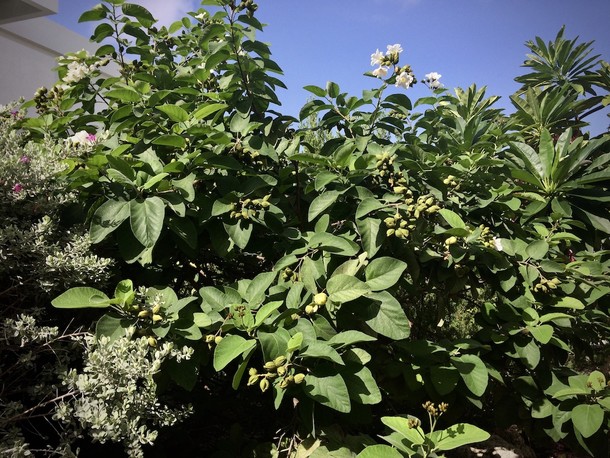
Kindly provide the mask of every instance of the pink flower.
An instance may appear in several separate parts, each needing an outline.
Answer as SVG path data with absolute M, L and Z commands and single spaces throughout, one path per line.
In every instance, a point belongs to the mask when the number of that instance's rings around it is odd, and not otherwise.
M 23 164 L 27 164 L 30 163 L 30 159 L 29 157 L 24 155 L 19 160 L 19 162 Z
M 90 142 L 92 143 L 96 142 L 96 138 L 97 138 L 95 134 L 91 134 L 91 133 L 87 135 L 86 139 Z
M 19 183 L 17 183 L 13 186 L 12 190 L 16 193 L 20 193 L 23 189 L 23 186 Z

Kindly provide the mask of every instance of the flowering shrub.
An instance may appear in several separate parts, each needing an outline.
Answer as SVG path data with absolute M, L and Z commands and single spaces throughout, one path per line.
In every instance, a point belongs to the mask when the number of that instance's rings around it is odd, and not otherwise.
M 308 127 L 293 129 L 296 119 L 276 112 L 280 70 L 266 45 L 254 39 L 260 29 L 253 1 L 205 0 L 211 11 L 200 9 L 168 27 L 157 28 L 151 14 L 142 6 L 111 0 L 83 14 L 81 21 L 100 21 L 92 40 L 103 43 L 95 56 L 76 56 L 89 67 L 77 73 L 71 57 L 61 61 L 59 85 L 34 100 L 41 115 L 21 123 L 34 137 L 66 140 L 86 146 L 86 153 L 69 158 L 66 178 L 80 200 L 91 240 L 115 255 L 132 280 L 122 280 L 113 292 L 87 285 L 67 290 L 52 301 L 57 309 L 90 307 L 106 312 L 96 323 L 97 341 L 112 344 L 134 327 L 138 336 L 129 352 L 170 344 L 192 346 L 197 364 L 162 365 L 160 374 L 186 389 L 197 389 L 199 373 L 218 372 L 251 404 L 273 404 L 281 436 L 273 447 L 285 454 L 309 453 L 340 426 L 344 443 L 322 445 L 330 451 L 345 447 L 353 457 L 380 431 L 381 423 L 410 440 L 372 446 L 368 453 L 432 453 L 486 438 L 488 434 L 464 419 L 489 428 L 521 424 L 531 438 L 562 441 L 602 457 L 610 421 L 609 390 L 599 373 L 589 377 L 569 360 L 593 359 L 609 330 L 608 240 L 610 216 L 601 202 L 608 201 L 608 134 L 591 139 L 581 133 L 585 116 L 604 102 L 596 91 L 609 91 L 608 67 L 593 58 L 583 68 L 577 65 L 588 49 L 559 37 L 551 45 L 529 44 L 539 58 L 525 62 L 538 77 L 523 77 L 524 88 L 512 97 L 518 112 L 506 117 L 476 85 L 452 93 L 441 87 L 438 72 L 424 76 L 432 95 L 412 103 L 405 91 L 418 82 L 410 65 L 399 66 L 402 49 L 397 43 L 370 56 L 375 87 L 358 97 L 342 92 L 338 83 L 306 87 L 315 97 L 300 110 L 300 121 L 316 118 L 317 140 Z M 386 415 L 389 410 L 403 415 L 446 402 L 452 406 L 427 434 Z M 119 77 L 104 77 L 94 70 L 109 60 L 119 67 Z M 558 68 L 569 73 L 569 80 L 544 77 Z M 99 428 L 92 416 L 72 412 L 93 425 L 94 438 Z M 151 294 L 139 298 L 132 284 L 146 286 Z M 133 448 L 135 436 L 112 435 Z M 195 414 L 209 420 L 205 405 L 194 406 Z M 348 428 L 368 439 L 348 441 Z M 152 441 L 153 436 L 139 436 L 137 442 Z M 568 54 L 568 65 L 555 65 Z

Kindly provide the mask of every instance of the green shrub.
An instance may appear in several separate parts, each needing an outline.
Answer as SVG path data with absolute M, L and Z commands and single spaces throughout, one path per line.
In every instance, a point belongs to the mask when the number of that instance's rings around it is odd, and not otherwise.
M 551 45 L 539 39 L 529 47 L 541 56 L 551 48 L 542 65 L 525 62 L 534 72 L 521 80 L 526 87 L 512 98 L 518 112 L 508 117 L 476 85 L 450 93 L 432 72 L 425 77 L 432 94 L 413 103 L 403 91 L 417 82 L 410 66 L 400 61 L 400 44 L 372 55 L 374 86 L 359 97 L 345 94 L 335 82 L 305 88 L 315 96 L 300 111 L 300 121 L 313 118 L 324 135 L 312 136 L 311 125 L 293 131 L 294 118 L 277 113 L 275 88 L 283 86 L 267 46 L 254 38 L 260 29 L 253 2 L 205 1 L 211 11 L 200 10 L 167 27 L 157 28 L 151 14 L 140 6 L 113 0 L 83 14 L 81 21 L 100 21 L 92 40 L 104 43 L 94 57 L 81 52 L 60 60 L 60 85 L 34 99 L 41 116 L 22 122 L 33 138 L 67 140 L 87 151 L 69 159 L 65 177 L 81 203 L 92 242 L 103 246 L 123 261 L 121 268 L 130 275 L 113 292 L 85 286 L 68 290 L 52 302 L 57 308 L 107 308 L 97 324 L 98 339 L 114 343 L 132 326 L 152 347 L 170 342 L 192 346 L 201 364 L 167 364 L 160 374 L 188 390 L 197 387 L 198 370 L 229 374 L 233 388 L 280 409 L 289 409 L 294 420 L 290 427 L 282 414 L 277 423 L 292 440 L 275 443 L 288 456 L 298 448 L 298 438 L 316 437 L 344 424 L 343 433 L 377 434 L 382 421 L 398 434 L 405 433 L 387 414 L 416 414 L 425 401 L 452 405 L 422 450 L 449 447 L 438 436 L 467 420 L 490 428 L 521 424 L 532 438 L 562 440 L 593 455 L 606 453 L 610 414 L 605 376 L 581 374 L 568 366 L 568 357 L 592 355 L 608 335 L 609 251 L 610 216 L 607 209 L 609 178 L 608 134 L 591 139 L 579 131 L 587 114 L 602 107 L 603 99 L 595 91 L 609 91 L 608 67 L 596 58 L 577 70 L 589 48 L 564 39 L 562 30 Z M 102 78 L 98 69 L 110 61 L 117 63 L 121 76 Z M 570 78 L 550 78 L 547 73 L 568 54 L 571 58 L 560 67 Z M 474 432 L 459 445 L 487 436 L 471 424 L 460 428 Z M 357 454 L 367 441 L 347 441 L 348 454 Z M 136 295 L 132 281 L 152 292 L 143 298 Z M 134 444 L 134 438 L 113 434 L 108 438 Z

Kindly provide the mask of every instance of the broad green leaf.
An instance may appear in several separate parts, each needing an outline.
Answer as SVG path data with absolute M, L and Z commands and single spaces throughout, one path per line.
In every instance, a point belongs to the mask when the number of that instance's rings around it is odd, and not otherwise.
M 341 357 L 337 351 L 329 345 L 320 341 L 315 341 L 307 345 L 304 350 L 299 353 L 301 357 L 308 358 L 313 358 L 324 359 L 333 362 L 337 364 L 344 365 L 344 363 Z
M 119 101 L 124 102 L 137 102 L 141 100 L 141 96 L 136 90 L 123 88 L 124 89 L 117 89 L 111 90 L 105 93 L 104 92 L 104 97 L 121 100 Z
M 186 145 L 186 140 L 182 136 L 178 135 L 169 134 L 167 135 L 162 135 L 157 137 L 153 139 L 152 144 L 156 145 L 177 147 L 178 148 L 184 148 Z
M 240 336 L 235 334 L 231 334 L 224 337 L 216 347 L 214 353 L 213 366 L 216 371 L 219 371 L 223 369 L 232 361 L 247 351 L 256 346 L 256 339 L 247 340 Z
M 160 182 L 170 174 L 164 172 L 156 175 L 147 180 L 142 187 L 143 190 L 147 190 L 151 188 L 155 185 Z
M 233 224 L 229 224 L 223 223 L 226 232 L 230 238 L 239 248 L 244 249 L 247 245 L 249 240 L 252 233 L 253 228 L 252 224 L 248 223 L 242 225 L 239 221 Z
M 448 209 L 440 209 L 438 212 L 447 222 L 452 228 L 456 228 L 465 229 L 466 227 L 464 222 L 458 214 Z
M 338 198 L 342 193 L 338 191 L 328 191 L 323 193 L 318 196 L 311 202 L 308 213 L 308 221 L 312 221 L 321 213 L 337 201 Z
M 397 416 L 393 417 L 386 416 L 381 418 L 381 422 L 399 434 L 408 441 L 409 445 L 420 445 L 424 443 L 424 439 L 423 434 L 420 434 L 421 428 L 413 428 L 409 427 L 408 420 L 407 418 Z
M 490 438 L 490 434 L 483 430 L 473 425 L 465 423 L 459 423 L 453 425 L 446 429 L 432 432 L 430 436 L 432 440 L 436 445 L 437 449 L 442 451 L 451 450 L 472 443 L 482 442 Z
M 244 297 L 248 302 L 252 303 L 256 302 L 260 303 L 265 297 L 265 293 L 273 282 L 277 276 L 277 272 L 263 272 L 254 277 L 248 287 L 244 296 Z
M 145 8 L 142 6 L 137 4 L 123 3 L 122 8 L 123 14 L 136 18 L 140 24 L 145 27 L 151 27 L 155 22 L 155 20 L 151 13 Z
M 193 320 L 195 325 L 201 328 L 206 328 L 212 325 L 213 321 L 210 316 L 205 313 L 201 312 L 197 312 L 193 314 Z
M 307 395 L 317 402 L 340 412 L 347 413 L 351 412 L 351 404 L 347 387 L 343 378 L 338 374 L 331 375 L 318 373 L 313 372 L 305 377 L 305 385 L 304 390 Z
M 407 263 L 391 257 L 382 257 L 374 259 L 366 268 L 365 271 L 366 283 L 372 291 L 378 291 L 385 290 L 393 286 L 401 277 L 407 267 Z
M 456 387 L 461 374 L 455 367 L 447 366 L 433 366 L 430 370 L 431 381 L 438 394 L 444 396 L 453 391 Z
M 149 248 L 154 246 L 161 233 L 163 226 L 165 214 L 165 204 L 159 197 L 154 196 L 148 198 L 143 201 L 134 200 L 130 201 L 130 225 L 133 233 L 137 240 L 144 246 Z
M 225 103 L 213 103 L 211 104 L 205 104 L 196 110 L 192 114 L 193 119 L 202 119 L 212 114 L 224 109 L 228 107 Z
M 274 332 L 263 332 L 259 330 L 257 333 L 257 338 L 259 339 L 262 349 L 265 361 L 269 361 L 275 359 L 276 357 L 286 355 L 288 348 L 288 343 L 291 337 L 289 332 L 283 328 L 279 328 Z
M 371 301 L 362 314 L 368 326 L 376 332 L 392 339 L 399 340 L 408 338 L 410 334 L 410 324 L 401 305 L 392 295 L 385 291 L 371 294 L 368 297 Z
M 349 391 L 350 398 L 356 402 L 367 405 L 378 404 L 382 398 L 381 393 L 375 379 L 370 371 L 366 366 L 362 366 L 355 371 L 350 371 L 350 367 L 341 372 Z
M 119 227 L 129 216 L 130 212 L 130 205 L 128 201 L 120 200 L 109 200 L 100 206 L 95 212 L 93 216 L 90 228 L 90 236 L 92 243 L 99 243 L 109 234 Z
M 325 232 L 319 232 L 314 234 L 310 240 L 310 246 L 314 247 L 318 246 L 325 251 L 345 256 L 354 256 L 359 250 L 359 246 L 351 240 Z
M 604 412 L 601 406 L 594 404 L 582 404 L 573 408 L 571 412 L 571 417 L 574 427 L 584 438 L 588 438 L 597 432 L 602 425 L 604 418 Z
M 160 105 L 156 107 L 159 110 L 168 116 L 172 121 L 177 122 L 186 122 L 189 118 L 188 112 L 178 105 L 166 104 L 164 105 Z
M 374 211 L 385 207 L 386 205 L 373 197 L 369 197 L 362 200 L 358 206 L 355 215 L 356 219 L 360 219 L 365 216 Z
M 106 308 L 112 303 L 106 294 L 94 288 L 88 287 L 75 287 L 66 291 L 51 301 L 51 304 L 56 308 Z
M 364 218 L 366 219 L 356 221 L 359 234 L 360 232 L 362 246 L 363 250 L 367 253 L 368 257 L 373 257 L 378 251 L 381 248 L 385 235 L 381 228 L 382 223 L 379 219 L 373 218 Z
M 538 326 L 528 326 L 527 329 L 536 340 L 542 344 L 547 344 L 550 340 L 553 335 L 553 327 L 547 324 L 545 324 Z
M 297 332 L 290 338 L 287 344 L 287 350 L 288 352 L 292 352 L 296 351 L 300 349 L 303 342 L 303 333 L 301 332 Z
M 581 310 L 585 308 L 585 306 L 579 299 L 572 297 L 564 297 L 557 302 L 553 307 L 563 308 L 567 308 L 575 310 Z
M 458 370 L 464 382 L 470 391 L 475 395 L 480 397 L 485 393 L 488 383 L 488 371 L 483 362 L 478 356 L 472 355 L 460 355 L 451 358 L 452 363 Z
M 527 246 L 526 251 L 527 256 L 533 259 L 538 260 L 544 258 L 547 254 L 549 249 L 549 245 L 546 241 L 542 240 L 537 240 L 532 242 Z
M 376 341 L 376 338 L 362 332 L 354 330 L 346 330 L 348 331 L 343 331 L 333 336 L 327 343 L 335 348 L 342 348 L 346 346 L 352 345 L 356 343 Z
M 402 458 L 403 456 L 399 451 L 387 445 L 383 444 L 375 444 L 377 445 L 366 446 L 355 458 Z
M 235 112 L 231 119 L 229 128 L 232 132 L 241 133 L 245 133 L 248 128 L 250 121 L 250 116 L 242 116 L 242 114 L 238 112 Z
M 104 336 L 108 337 L 112 341 L 120 338 L 126 335 L 126 329 L 123 325 L 124 320 L 120 318 L 105 314 L 98 321 L 96 325 L 96 330 L 95 334 L 97 338 Z
M 283 301 L 274 301 L 263 304 L 256 313 L 255 318 L 255 322 L 254 326 L 257 327 L 263 324 L 266 319 L 281 306 L 283 305 Z
M 370 289 L 368 285 L 352 275 L 340 274 L 328 279 L 327 288 L 330 300 L 337 303 L 349 302 L 369 293 Z
M 326 92 L 323 88 L 316 86 L 312 85 L 308 85 L 303 87 L 306 91 L 310 92 L 319 97 L 324 97 L 326 96 Z

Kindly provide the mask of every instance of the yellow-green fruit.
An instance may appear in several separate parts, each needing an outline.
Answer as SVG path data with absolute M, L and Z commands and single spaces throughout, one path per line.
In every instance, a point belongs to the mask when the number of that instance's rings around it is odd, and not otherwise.
M 305 307 L 305 313 L 309 315 L 310 315 L 314 313 L 314 306 L 313 306 L 310 304 Z
M 215 337 L 214 335 L 206 335 L 205 339 L 206 343 L 212 343 L 214 341 Z
M 273 361 L 269 361 L 264 364 L 264 368 L 269 371 L 276 370 L 277 366 L 276 365 Z
M 264 392 L 269 388 L 270 384 L 270 382 L 265 378 L 263 378 L 260 382 L 259 386 L 260 386 L 261 391 Z
M 388 217 L 384 219 L 384 223 L 385 223 L 387 227 L 394 227 L 396 223 L 395 219 L 391 217 Z
M 395 186 L 393 189 L 394 193 L 399 194 L 403 194 L 407 189 L 406 187 L 402 186 Z
M 160 312 L 161 306 L 162 305 L 158 304 L 156 305 L 152 308 L 152 313 L 154 314 L 158 314 L 159 310 Z
M 322 292 L 315 295 L 314 294 L 313 300 L 314 304 L 320 306 L 324 306 L 327 302 L 328 296 L 324 293 Z
M 386 232 L 386 236 L 390 237 L 395 234 L 395 229 L 388 229 Z
M 216 336 L 214 339 L 215 344 L 219 344 L 222 341 L 223 337 L 221 336 Z
M 160 321 L 164 319 L 163 318 L 161 315 L 155 314 L 152 316 L 152 320 L 155 324 L 156 323 Z
M 286 379 L 283 379 L 279 384 L 280 389 L 286 389 L 288 387 L 289 383 Z
M 276 367 L 282 366 L 286 363 L 287 359 L 285 356 L 281 355 L 281 356 L 276 357 L 273 361 Z
M 278 366 L 277 372 L 279 376 L 283 376 L 285 375 L 287 371 L 286 366 L 280 366 L 279 368 Z
M 157 345 L 157 341 L 154 337 L 150 336 L 152 337 L 148 337 L 147 342 L 148 340 L 148 345 L 152 347 L 156 347 Z
M 294 376 L 294 382 L 295 384 L 299 384 L 303 382 L 305 378 L 305 374 L 301 373 L 299 373 Z
M 250 376 L 257 375 L 258 373 L 257 369 L 255 368 L 249 368 L 249 374 Z
M 445 240 L 445 245 L 449 246 L 454 244 L 457 243 L 457 237 L 453 236 L 451 236 Z
M 149 316 L 150 315 L 150 311 L 148 310 L 143 310 L 139 312 L 138 315 L 139 318 L 145 318 Z
M 251 375 L 248 380 L 247 385 L 250 386 L 251 386 L 257 383 L 258 381 L 258 375 Z

